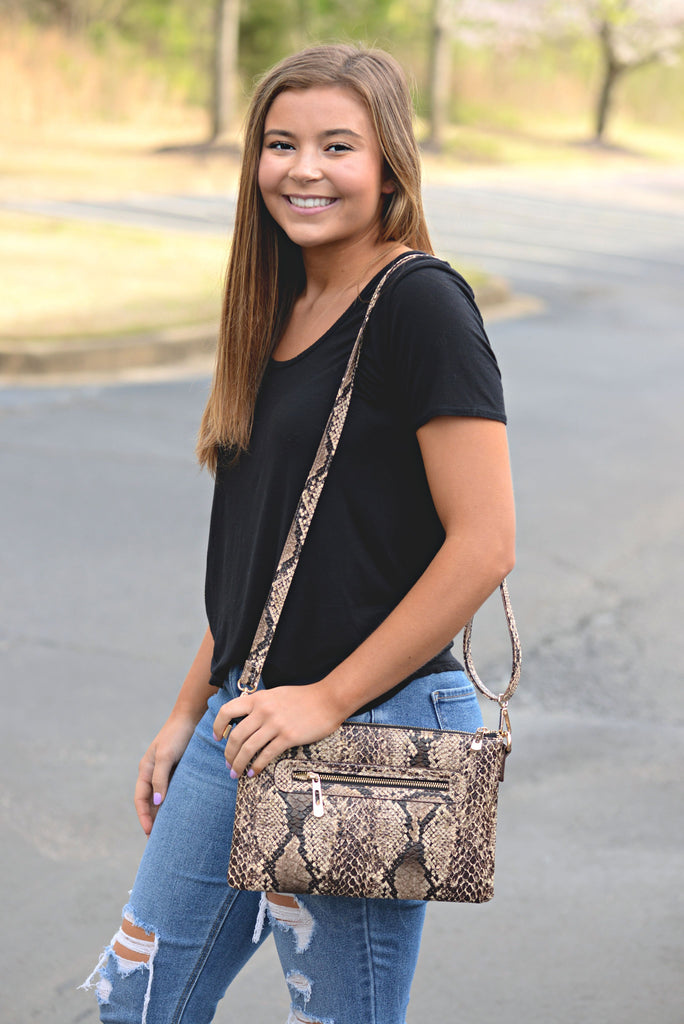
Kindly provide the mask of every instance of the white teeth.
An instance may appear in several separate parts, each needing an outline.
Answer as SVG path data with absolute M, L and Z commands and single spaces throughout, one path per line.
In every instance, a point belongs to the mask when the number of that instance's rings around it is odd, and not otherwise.
M 331 205 L 335 201 L 333 198 L 315 197 L 311 197 L 305 198 L 293 196 L 288 196 L 289 202 L 293 205 L 300 208 L 304 208 L 323 207 Z

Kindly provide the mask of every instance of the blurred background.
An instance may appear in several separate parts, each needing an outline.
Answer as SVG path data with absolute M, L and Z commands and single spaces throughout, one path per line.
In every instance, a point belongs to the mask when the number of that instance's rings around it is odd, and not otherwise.
M 401 60 L 412 81 L 427 180 L 455 171 L 543 166 L 553 176 L 570 170 L 600 173 L 626 163 L 672 164 L 684 160 L 684 4 L 679 0 L 516 0 L 343 0 L 0 0 L 0 199 L 15 207 L 0 209 L 0 278 L 3 283 L 0 343 L 205 322 L 216 317 L 225 236 L 185 237 L 183 249 L 171 235 L 110 228 L 31 219 L 30 206 L 19 212 L 16 201 L 43 198 L 112 198 L 133 192 L 210 194 L 231 192 L 235 182 L 242 116 L 254 79 L 282 55 L 313 41 L 342 40 L 384 46 Z M 83 265 L 88 266 L 88 290 L 80 287 Z M 98 260 L 88 257 L 97 240 Z
M 203 569 L 212 484 L 193 462 L 194 437 L 207 393 L 239 164 L 242 119 L 255 78 L 280 57 L 311 42 L 340 40 L 386 47 L 410 75 L 423 158 L 426 211 L 435 249 L 473 282 L 504 377 L 519 523 L 518 562 L 510 583 L 524 649 L 523 681 L 511 707 L 514 744 L 501 794 L 495 899 L 484 907 L 431 906 L 407 1022 L 477 1020 L 532 1024 L 678 1024 L 684 1022 L 684 826 L 682 726 L 684 506 L 684 0 L 37 0 L 0 0 L 0 690 L 0 834 L 3 842 L 0 1024 L 75 1024 L 96 1019 L 94 995 L 76 991 L 117 926 L 144 842 L 130 800 L 139 759 L 167 713 L 204 630 Z M 235 983 L 216 1020 L 269 1024 L 287 1019 L 287 994 L 272 947 L 266 944 Z M 478 612 L 474 640 L 479 673 L 494 686 L 505 677 L 509 651 L 496 595 Z

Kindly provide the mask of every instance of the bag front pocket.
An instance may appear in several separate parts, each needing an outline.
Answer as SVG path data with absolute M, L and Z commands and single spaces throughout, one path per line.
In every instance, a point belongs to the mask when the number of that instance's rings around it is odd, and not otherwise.
M 453 800 L 457 790 L 465 788 L 458 785 L 459 779 L 420 770 L 412 772 L 408 769 L 400 774 L 389 773 L 385 766 L 367 766 L 327 765 L 323 768 L 316 765 L 302 766 L 300 761 L 284 762 L 293 783 L 303 784 L 311 790 L 312 810 L 315 817 L 321 817 L 325 813 L 324 794 L 329 798 L 338 797 L 349 799 L 404 801 L 439 803 L 438 794 L 443 794 L 445 798 Z

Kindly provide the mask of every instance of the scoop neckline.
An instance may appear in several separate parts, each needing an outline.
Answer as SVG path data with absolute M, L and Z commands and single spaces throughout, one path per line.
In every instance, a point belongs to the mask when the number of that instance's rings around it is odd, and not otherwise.
M 301 352 L 288 359 L 276 359 L 272 356 L 269 357 L 269 366 L 284 367 L 292 365 L 298 362 L 321 345 L 351 314 L 359 302 L 363 300 L 367 292 L 372 293 L 382 275 L 401 259 L 411 254 L 429 255 L 417 250 L 409 250 L 408 252 L 402 253 L 395 257 L 380 269 L 367 283 L 338 318 L 324 333 Z

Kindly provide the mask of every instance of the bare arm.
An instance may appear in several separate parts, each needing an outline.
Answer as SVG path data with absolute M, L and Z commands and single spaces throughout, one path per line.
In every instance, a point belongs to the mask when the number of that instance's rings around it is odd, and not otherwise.
M 252 767 L 258 773 L 271 759 L 292 745 L 314 741 L 329 734 L 357 709 L 386 692 L 447 645 L 514 565 L 514 510 L 505 427 L 500 423 L 477 418 L 437 417 L 417 432 L 432 498 L 446 533 L 445 541 L 427 569 L 391 614 L 356 650 L 321 681 L 307 686 L 280 687 L 231 700 L 221 709 L 213 727 L 218 737 L 233 718 L 244 718 L 231 732 L 226 747 L 226 758 L 238 776 L 258 753 Z
M 351 656 L 328 676 L 332 697 L 346 717 L 420 667 L 447 645 L 514 566 L 514 505 L 505 428 L 499 422 L 441 416 L 422 427 L 418 435 L 432 497 L 446 535 L 443 545 L 418 581 L 391 614 Z
M 209 685 L 211 674 L 211 662 L 214 645 L 212 634 L 208 628 L 179 693 L 173 709 L 164 725 L 153 741 L 140 762 L 134 801 L 139 819 L 146 836 L 150 834 L 158 807 L 165 797 L 171 775 L 182 755 L 198 722 L 206 710 L 207 701 L 217 688 Z

